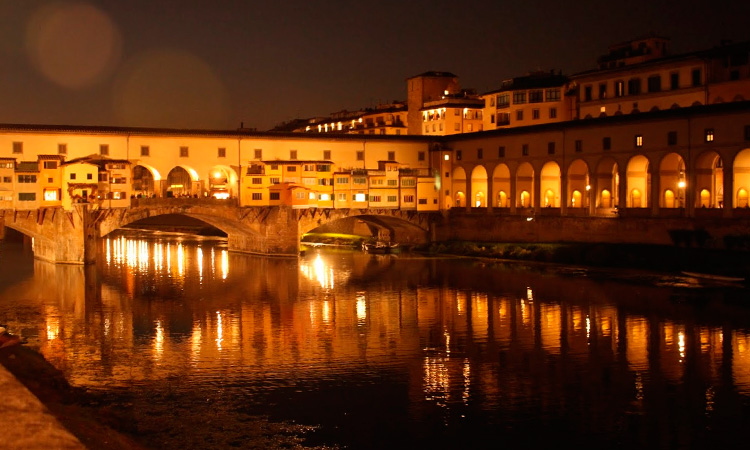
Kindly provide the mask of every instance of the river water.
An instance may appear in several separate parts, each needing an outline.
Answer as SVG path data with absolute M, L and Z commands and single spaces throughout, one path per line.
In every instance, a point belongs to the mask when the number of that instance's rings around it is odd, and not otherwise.
M 34 260 L 28 246 L 5 241 L 0 248 L 0 322 L 22 336 L 70 381 L 129 422 L 125 427 L 150 448 L 289 448 L 295 445 L 365 449 L 400 448 L 539 448 L 560 445 L 611 448 L 712 448 L 743 443 L 750 425 L 750 291 L 740 285 L 703 286 L 688 278 L 665 274 L 401 255 L 371 255 L 358 252 L 312 249 L 298 259 L 278 259 L 228 253 L 224 239 L 133 232 L 104 239 L 96 267 L 61 266 Z

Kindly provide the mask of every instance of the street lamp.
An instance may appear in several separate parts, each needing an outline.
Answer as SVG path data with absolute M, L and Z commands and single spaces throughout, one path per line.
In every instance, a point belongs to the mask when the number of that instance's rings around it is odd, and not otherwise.
M 678 196 L 679 203 L 679 207 L 683 207 L 684 192 L 685 186 L 686 188 L 686 183 L 683 178 L 678 181 L 678 188 L 679 188 L 678 192 L 679 198 Z

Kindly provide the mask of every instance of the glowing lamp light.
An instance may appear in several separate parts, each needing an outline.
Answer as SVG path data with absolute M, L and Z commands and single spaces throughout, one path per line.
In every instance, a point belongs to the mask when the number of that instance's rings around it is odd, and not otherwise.
M 590 191 L 591 187 L 591 186 L 587 184 L 585 187 L 586 191 Z
M 678 187 L 681 189 L 685 188 L 686 184 L 684 180 L 680 180 L 678 183 Z
M 451 160 L 450 159 L 450 155 L 449 154 L 445 154 L 444 156 L 444 160 L 447 161 Z
M 213 173 L 213 177 L 216 179 L 218 179 L 222 178 L 222 173 L 220 171 L 216 171 Z

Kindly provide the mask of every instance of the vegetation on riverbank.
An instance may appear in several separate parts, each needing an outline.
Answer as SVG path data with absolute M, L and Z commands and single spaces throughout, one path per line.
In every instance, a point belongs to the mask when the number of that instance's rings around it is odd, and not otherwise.
M 602 267 L 614 267 L 664 271 L 693 271 L 746 276 L 750 275 L 750 252 L 743 250 L 723 250 L 660 245 L 632 244 L 574 243 L 507 243 L 448 241 L 431 244 L 427 249 L 428 253 L 542 262 Z
M 750 245 L 746 245 L 750 240 L 738 237 L 726 242 L 726 249 L 707 248 L 691 245 L 696 242 L 676 241 L 675 245 L 624 244 L 604 243 L 512 243 L 453 241 L 438 242 L 425 246 L 412 248 L 412 250 L 433 255 L 452 255 L 510 260 L 529 261 L 600 267 L 625 268 L 674 272 L 689 271 L 748 277 L 750 273 Z M 362 236 L 336 233 L 311 233 L 303 236 L 302 245 L 313 243 L 346 248 L 359 248 L 362 242 L 369 239 Z

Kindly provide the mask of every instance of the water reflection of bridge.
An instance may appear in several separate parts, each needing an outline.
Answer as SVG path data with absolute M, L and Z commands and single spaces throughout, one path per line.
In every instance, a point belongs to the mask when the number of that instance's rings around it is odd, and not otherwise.
M 321 226 L 331 226 L 339 230 L 353 230 L 357 223 L 364 223 L 371 232 L 401 244 L 421 244 L 427 242 L 428 234 L 436 216 L 432 213 L 386 209 L 296 209 L 284 206 L 238 207 L 233 200 L 180 198 L 176 199 L 136 199 L 130 208 L 100 209 L 84 204 L 75 205 L 73 211 L 65 211 L 58 208 L 48 208 L 29 211 L 1 211 L 2 224 L 33 238 L 35 256 L 46 261 L 80 264 L 95 261 L 98 240 L 113 231 L 142 220 L 168 215 L 178 215 L 200 220 L 227 234 L 229 250 L 256 254 L 296 256 L 299 252 L 299 242 L 302 235 Z
M 139 382 L 188 382 L 204 376 L 263 381 L 269 372 L 277 379 L 335 378 L 343 373 L 404 370 L 408 377 L 409 415 L 424 415 L 423 403 L 436 404 L 450 421 L 456 412 L 474 408 L 521 415 L 530 411 L 546 416 L 564 412 L 584 416 L 591 426 L 606 434 L 616 419 L 602 414 L 610 401 L 618 404 L 621 411 L 649 417 L 663 433 L 691 433 L 674 423 L 689 424 L 693 422 L 654 413 L 654 407 L 669 403 L 667 384 L 677 386 L 689 379 L 688 400 L 705 406 L 707 415 L 731 409 L 729 391 L 750 396 L 750 335 L 745 331 L 749 312 L 723 303 L 710 310 L 673 303 L 674 290 L 645 285 L 594 281 L 578 276 L 562 277 L 540 271 L 495 268 L 473 263 L 442 264 L 433 260 L 414 260 L 353 254 L 346 258 L 312 254 L 298 260 L 263 258 L 228 253 L 211 245 L 113 239 L 106 243 L 103 267 L 64 266 L 35 261 L 33 276 L 0 293 L 0 302 L 23 297 L 25 306 L 15 319 L 28 325 L 27 335 L 57 367 L 68 367 L 74 385 L 124 387 Z M 570 395 L 570 386 L 582 386 L 583 395 Z M 379 276 L 371 278 L 374 263 Z

